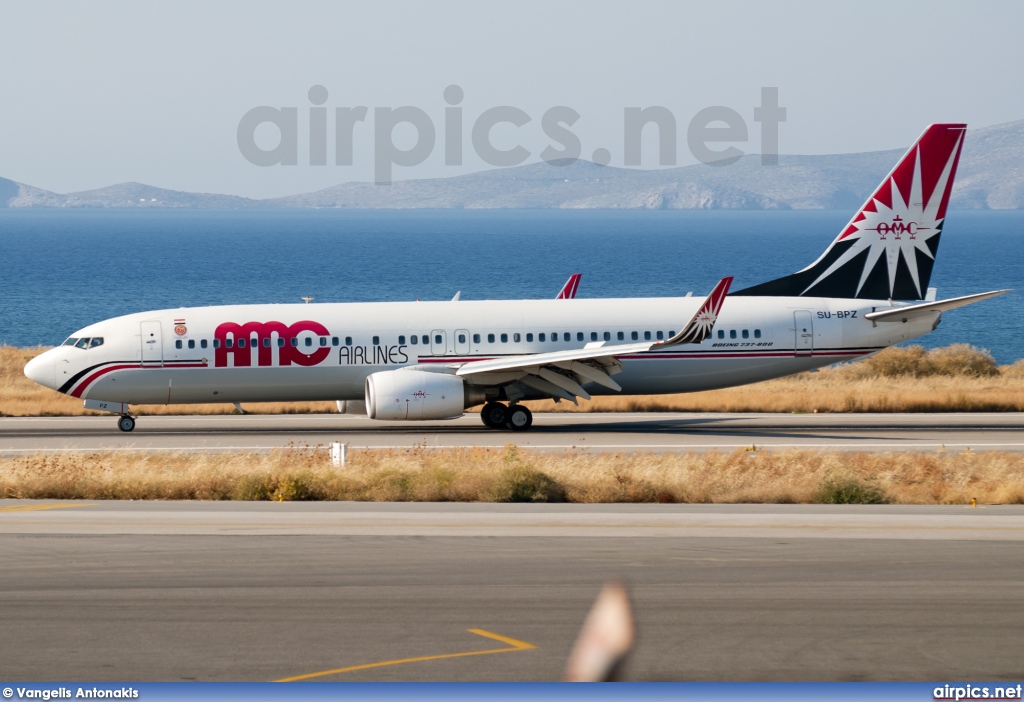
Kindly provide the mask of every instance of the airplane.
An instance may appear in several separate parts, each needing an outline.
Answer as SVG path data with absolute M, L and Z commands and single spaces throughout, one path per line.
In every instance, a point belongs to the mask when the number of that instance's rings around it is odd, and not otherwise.
M 461 417 L 467 408 L 483 405 L 480 418 L 488 428 L 521 431 L 531 428 L 533 416 L 522 400 L 574 401 L 600 394 L 657 394 L 709 390 L 767 380 L 862 357 L 933 331 L 946 311 L 1009 292 L 1000 290 L 941 300 L 928 288 L 965 133 L 965 124 L 931 124 L 817 260 L 796 273 L 730 293 L 731 277 L 723 278 L 707 297 L 554 300 L 511 300 L 240 305 L 148 311 L 105 320 L 76 331 L 61 345 L 31 360 L 23 371 L 33 381 L 84 401 L 85 408 L 116 413 L 122 432 L 136 428 L 132 404 L 222 403 L 335 400 L 342 412 L 363 412 L 377 420 L 440 420 Z
M 575 299 L 579 284 L 582 274 L 578 273 L 573 273 L 561 289 L 555 299 Z M 461 290 L 456 292 L 451 301 L 459 301 L 461 298 Z

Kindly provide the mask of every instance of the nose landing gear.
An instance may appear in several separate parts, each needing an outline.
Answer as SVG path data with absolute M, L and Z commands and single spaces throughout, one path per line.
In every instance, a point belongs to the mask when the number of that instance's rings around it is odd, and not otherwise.
M 481 419 L 486 426 L 492 429 L 508 429 L 514 431 L 524 431 L 530 428 L 533 420 L 532 413 L 528 408 L 517 405 L 507 406 L 498 402 L 488 402 L 481 411 Z
M 118 422 L 118 428 L 124 432 L 131 432 L 135 428 L 136 420 L 127 403 L 125 403 L 86 399 L 83 404 L 85 409 L 114 413 L 120 415 Z

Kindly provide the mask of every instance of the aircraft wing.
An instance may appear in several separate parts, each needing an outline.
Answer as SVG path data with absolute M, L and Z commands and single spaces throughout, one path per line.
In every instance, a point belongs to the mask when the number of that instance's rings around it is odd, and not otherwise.
M 899 307 L 887 308 L 865 314 L 864 317 L 874 322 L 902 322 L 930 314 L 960 307 L 1007 293 L 1009 289 L 1000 290 L 958 297 L 945 300 L 927 302 Z
M 700 343 L 710 335 L 733 278 L 728 277 L 721 280 L 683 329 L 670 339 L 662 341 L 612 345 L 597 341 L 579 349 L 530 354 L 466 363 L 455 373 L 476 384 L 499 384 L 516 380 L 543 393 L 575 402 L 576 397 L 591 398 L 581 386 L 592 381 L 617 392 L 622 388 L 610 377 L 621 372 L 621 363 L 616 356 L 642 353 L 688 343 Z

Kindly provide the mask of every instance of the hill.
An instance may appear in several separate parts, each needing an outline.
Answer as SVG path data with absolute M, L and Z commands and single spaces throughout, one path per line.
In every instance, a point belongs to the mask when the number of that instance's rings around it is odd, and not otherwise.
M 779 166 L 761 166 L 759 155 L 747 155 L 728 167 L 700 165 L 665 169 L 645 170 L 600 166 L 584 160 L 531 164 L 452 177 L 398 181 L 389 187 L 357 182 L 344 183 L 315 192 L 263 200 L 226 195 L 190 193 L 131 183 L 63 195 L 0 178 L 0 207 L 184 208 L 519 209 L 849 209 L 858 207 L 896 162 L 903 149 L 852 154 L 779 156 Z M 968 132 L 950 207 L 961 209 L 1024 209 L 1024 119 Z

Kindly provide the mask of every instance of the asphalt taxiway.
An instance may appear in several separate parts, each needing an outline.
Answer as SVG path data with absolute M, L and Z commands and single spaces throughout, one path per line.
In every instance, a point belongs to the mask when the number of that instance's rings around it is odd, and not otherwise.
M 576 634 L 600 585 L 612 579 L 629 585 L 640 638 L 624 672 L 631 680 L 1018 680 L 1020 675 L 1024 507 L 1008 506 L 509 505 L 467 504 L 69 502 L 0 500 L 0 622 L 0 659 L 8 680 L 558 680 Z
M 427 422 L 382 422 L 347 415 L 141 416 L 133 433 L 118 432 L 115 417 L 0 418 L 0 455 L 16 455 L 44 451 L 114 450 L 264 451 L 291 446 L 316 446 L 341 441 L 355 448 L 502 446 L 510 442 L 540 450 L 576 449 L 606 451 L 733 450 L 746 447 L 879 451 L 908 450 L 970 450 L 1024 451 L 1024 413 L 903 414 L 805 414 L 537 413 L 532 430 L 525 432 L 496 431 L 485 428 L 473 414 L 456 420 Z

